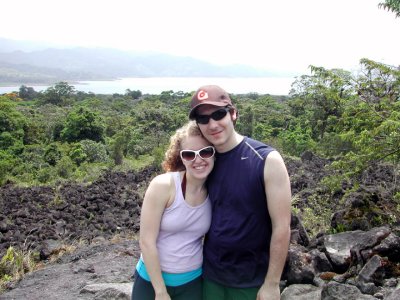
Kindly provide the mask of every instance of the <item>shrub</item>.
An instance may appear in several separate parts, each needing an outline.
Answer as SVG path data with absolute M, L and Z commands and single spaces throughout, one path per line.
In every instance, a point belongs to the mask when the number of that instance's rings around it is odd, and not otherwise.
M 91 163 L 98 162 L 107 162 L 109 158 L 107 152 L 106 147 L 104 144 L 90 140 L 81 140 L 80 143 L 82 149 L 86 156 L 86 160 Z
M 3 184 L 7 177 L 10 172 L 15 164 L 15 160 L 13 156 L 7 152 L 5 151 L 0 151 L 0 184 Z
M 64 155 L 59 161 L 56 166 L 56 169 L 57 175 L 61 177 L 66 179 L 70 177 L 73 173 L 76 168 L 76 166 L 72 160 L 69 157 L 65 156 Z

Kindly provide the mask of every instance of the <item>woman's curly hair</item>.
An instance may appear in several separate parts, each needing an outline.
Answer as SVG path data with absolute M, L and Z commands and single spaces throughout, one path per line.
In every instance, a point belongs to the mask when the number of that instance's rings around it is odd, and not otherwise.
M 190 121 L 177 130 L 173 136 L 171 136 L 169 146 L 165 154 L 165 158 L 161 165 L 164 171 L 168 172 L 172 172 L 185 170 L 185 167 L 180 157 L 180 152 L 182 149 L 182 142 L 186 137 L 193 136 L 199 136 L 203 137 L 203 136 L 195 121 Z

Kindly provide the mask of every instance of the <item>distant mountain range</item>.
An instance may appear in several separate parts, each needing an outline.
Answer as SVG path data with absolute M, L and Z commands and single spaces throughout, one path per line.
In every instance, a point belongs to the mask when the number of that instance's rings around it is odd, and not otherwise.
M 238 65 L 220 66 L 190 57 L 182 57 L 159 53 L 144 53 L 124 51 L 107 48 L 59 48 L 54 46 L 31 42 L 17 41 L 0 38 L 0 84 L 16 85 L 27 84 L 50 84 L 61 81 L 103 80 L 130 77 L 278 77 L 284 75 L 244 65 Z

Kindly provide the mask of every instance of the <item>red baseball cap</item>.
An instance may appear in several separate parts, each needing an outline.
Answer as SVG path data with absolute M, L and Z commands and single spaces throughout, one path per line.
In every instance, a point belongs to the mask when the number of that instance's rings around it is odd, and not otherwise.
M 207 104 L 220 107 L 224 107 L 232 104 L 229 94 L 225 90 L 220 87 L 216 85 L 207 85 L 199 88 L 194 94 L 191 100 L 191 104 L 190 105 L 191 109 L 189 113 L 189 119 L 194 119 L 196 110 L 199 106 Z

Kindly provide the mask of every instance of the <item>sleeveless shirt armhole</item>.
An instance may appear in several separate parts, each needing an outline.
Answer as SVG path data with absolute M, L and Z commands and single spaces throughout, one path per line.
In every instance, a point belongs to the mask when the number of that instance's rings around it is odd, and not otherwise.
M 174 182 L 175 188 L 175 196 L 173 201 L 169 207 L 165 209 L 167 211 L 175 207 L 179 203 L 180 199 L 182 199 L 181 183 L 180 172 L 170 172 L 171 177 L 173 182 Z

